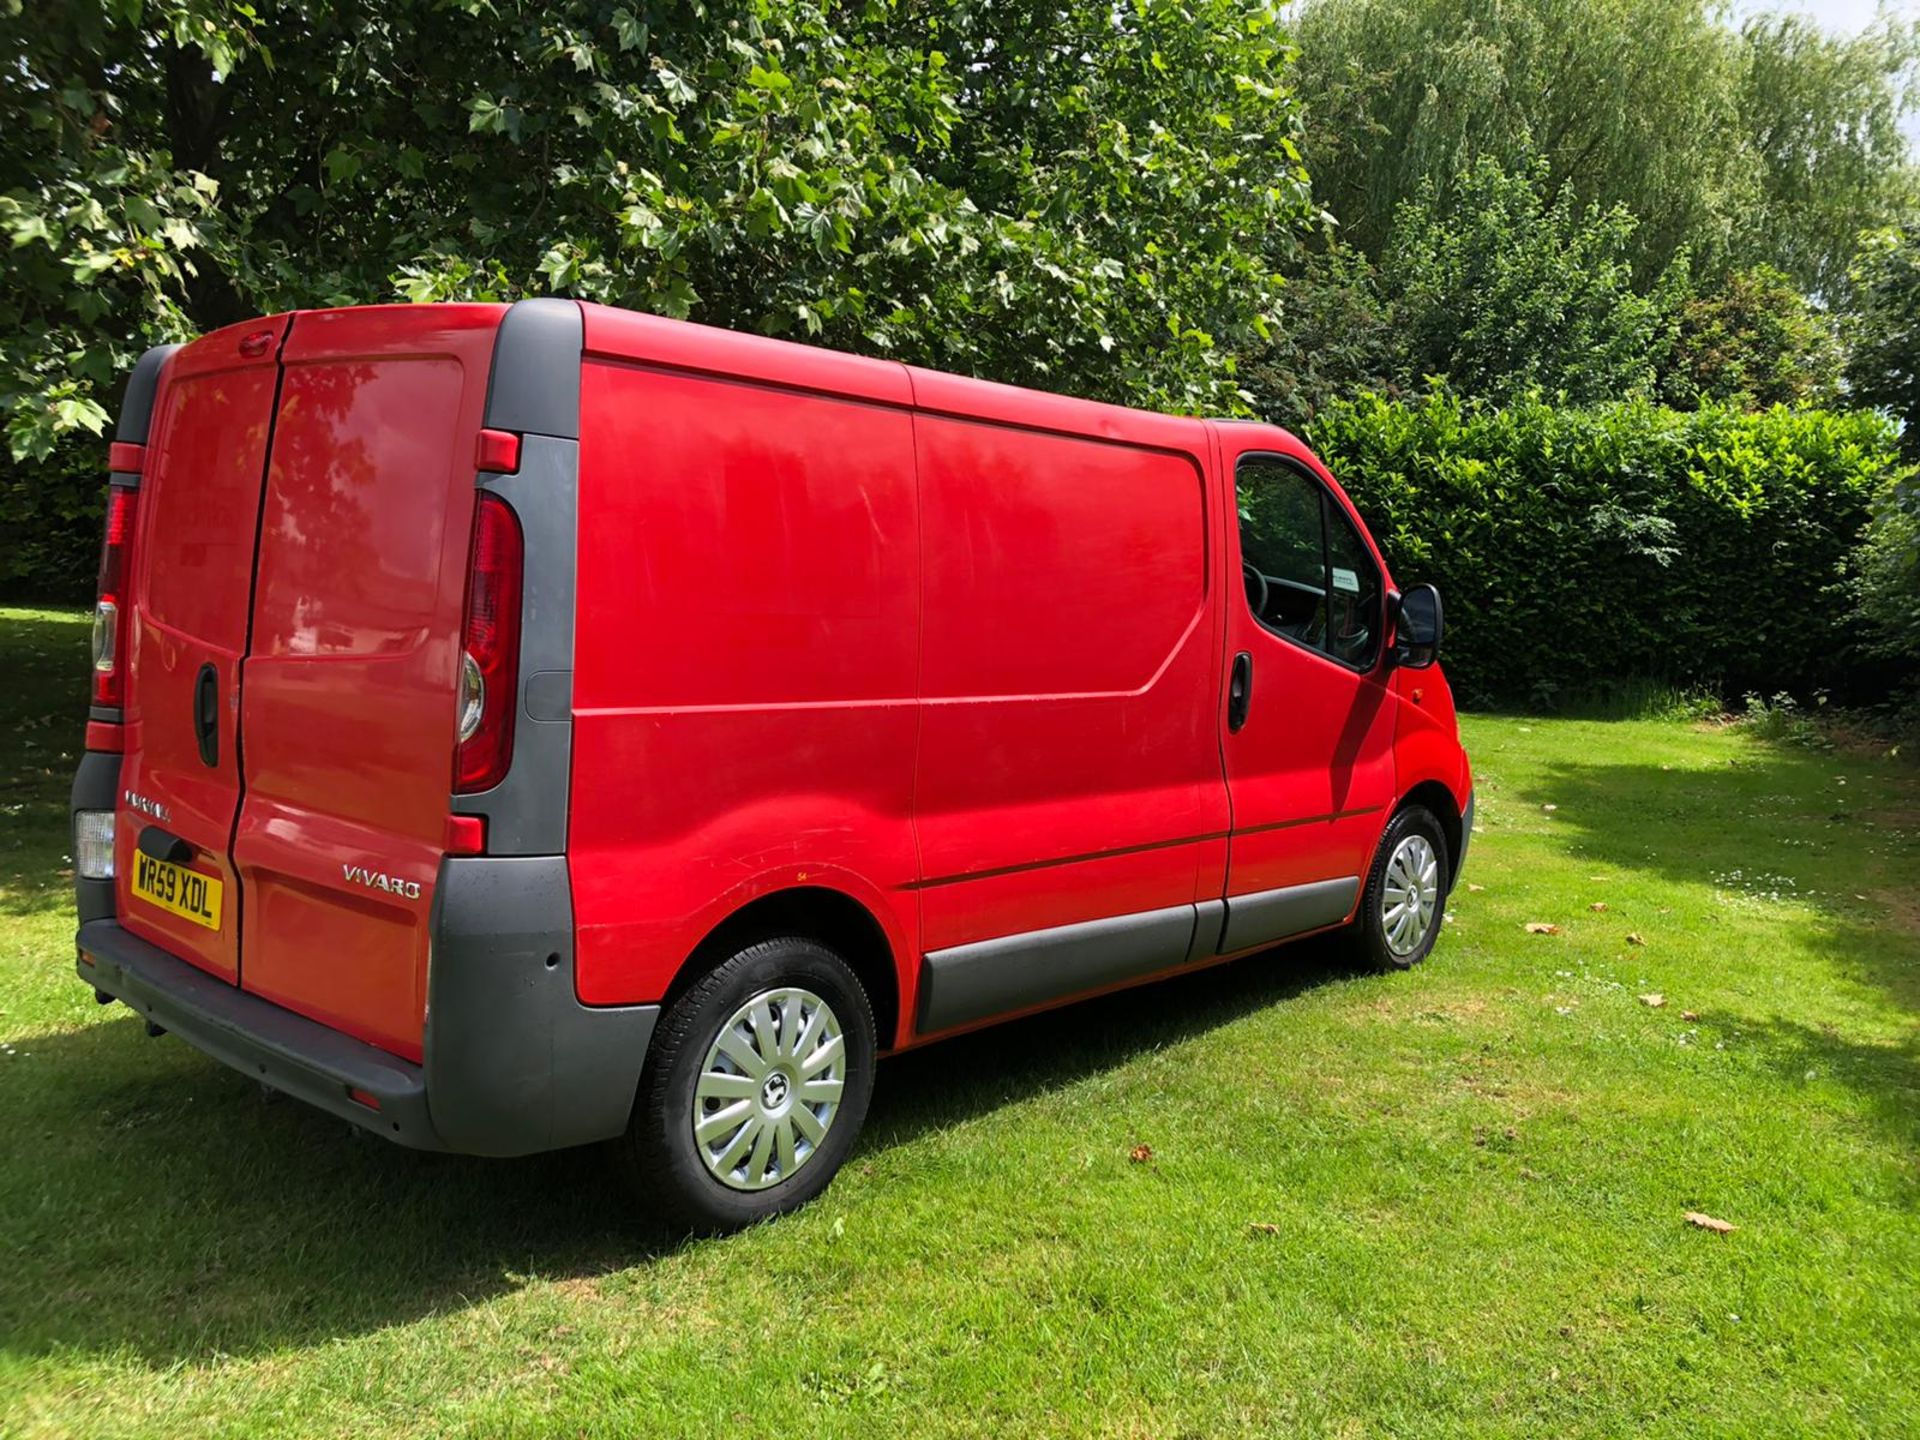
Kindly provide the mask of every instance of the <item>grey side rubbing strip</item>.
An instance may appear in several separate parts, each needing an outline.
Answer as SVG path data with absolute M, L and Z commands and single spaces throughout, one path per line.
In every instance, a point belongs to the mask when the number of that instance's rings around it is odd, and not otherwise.
M 1226 906 L 1224 900 L 1209 900 L 1196 904 L 1196 923 L 1187 958 L 1189 963 L 1220 953 L 1220 940 L 1225 920 Z
M 424 1064 L 427 1100 L 436 1134 L 449 1149 L 476 1154 L 514 1156 L 611 1138 L 625 1130 L 659 1006 L 586 1007 L 576 999 L 573 920 L 566 862 L 560 857 L 450 857 L 442 862 L 435 891 Z
M 558 855 L 565 851 L 568 816 L 571 737 L 571 687 L 574 645 L 578 442 L 529 433 L 522 438 L 520 471 L 512 475 L 482 474 L 478 488 L 498 495 L 511 505 L 521 526 L 525 553 L 518 697 L 511 764 L 502 782 L 489 791 L 452 797 L 455 812 L 488 816 L 488 853 L 500 855 Z
M 1231 953 L 1342 922 L 1352 908 L 1359 886 L 1359 877 L 1345 877 L 1230 897 L 1226 901 L 1226 920 L 1218 952 Z
M 921 965 L 918 1031 L 927 1034 L 1083 992 L 1179 965 L 1187 958 L 1195 930 L 1196 906 L 1187 904 L 1002 937 L 926 953 Z
M 484 417 L 486 428 L 578 439 L 580 434 L 580 371 L 584 340 L 584 321 L 577 302 L 555 298 L 537 298 L 516 302 L 503 318 L 497 334 Z

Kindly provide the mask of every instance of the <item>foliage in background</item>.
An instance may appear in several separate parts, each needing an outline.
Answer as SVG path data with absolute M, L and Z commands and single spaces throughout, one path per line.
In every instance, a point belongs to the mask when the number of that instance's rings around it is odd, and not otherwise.
M 0 283 L 0 395 L 12 460 L 0 494 L 0 584 L 84 593 L 100 483 L 99 434 L 121 376 L 143 346 L 260 312 L 317 304 L 568 294 L 1119 400 L 1193 410 L 1235 406 L 1234 351 L 1263 332 L 1277 295 L 1271 262 L 1312 213 L 1281 36 L 1254 0 L 1135 0 L 1116 9 L 713 0 L 706 4 L 409 0 L 379 7 L 329 0 L 235 6 L 200 0 L 34 7 L 0 0 L 0 221 L 11 249 Z
M 1804 288 L 1841 300 L 1859 229 L 1889 222 L 1915 193 L 1900 122 L 1920 47 L 1920 29 L 1886 18 L 1858 36 L 1838 36 L 1806 17 L 1761 18 L 1736 31 L 1711 0 L 1310 0 L 1297 11 L 1298 87 L 1309 100 L 1303 151 L 1322 203 L 1339 219 L 1344 237 L 1378 261 L 1402 206 L 1431 184 L 1442 196 L 1483 157 L 1512 173 L 1543 157 L 1551 192 L 1570 184 L 1575 199 L 1605 211 L 1622 205 L 1641 222 L 1630 241 L 1637 275 L 1650 283 L 1685 250 L 1698 274 L 1771 262 Z
M 1825 406 L 1835 401 L 1841 356 L 1831 319 L 1816 309 L 1786 275 L 1770 266 L 1730 272 L 1715 289 L 1683 300 L 1676 313 L 1674 341 L 1663 368 L 1660 391 L 1666 402 L 1686 409 L 1710 401 L 1761 409 L 1776 404 Z
M 1729 260 L 1736 265 L 1772 264 L 1835 308 L 1845 308 L 1852 294 L 1851 272 L 1863 234 L 1907 213 L 1920 193 L 1901 121 L 1915 106 L 1914 86 L 1920 66 L 1920 21 L 1897 19 L 1887 6 L 1877 21 L 1857 34 L 1842 34 L 1808 13 L 1754 17 L 1742 28 L 1738 133 L 1745 138 L 1757 176 L 1756 193 L 1729 215 Z
M 1381 275 L 1396 300 L 1397 325 L 1412 375 L 1441 377 L 1465 393 L 1501 402 L 1540 389 L 1576 406 L 1645 392 L 1651 386 L 1668 347 L 1671 294 L 1685 285 L 1684 256 L 1662 284 L 1643 294 L 1635 288 L 1630 253 L 1637 222 L 1623 207 L 1598 211 L 1576 202 L 1570 186 L 1554 189 L 1544 160 L 1512 172 L 1485 158 L 1456 180 L 1444 200 L 1430 183 L 1402 208 L 1389 241 Z
M 1904 226 L 1870 236 L 1853 274 L 1857 302 L 1848 329 L 1849 350 L 1846 373 L 1851 399 L 1883 410 L 1903 423 L 1903 444 L 1909 457 L 1920 462 L 1920 219 L 1909 219 Z
M 1364 397 L 1325 408 L 1310 437 L 1348 489 L 1402 583 L 1438 576 L 1448 601 L 1448 670 L 1464 702 L 1551 703 L 1601 676 L 1641 676 L 1733 694 L 1844 685 L 1859 646 L 1849 600 L 1849 561 L 1877 494 L 1902 470 L 1892 427 L 1877 415 L 1777 409 L 1752 414 L 1712 403 L 1684 413 L 1637 401 L 1577 410 L 1528 399 L 1500 409 L 1438 391 L 1411 403 Z
M 1392 305 L 1382 291 L 1378 273 L 1364 254 L 1337 241 L 1299 253 L 1288 267 L 1276 322 L 1265 340 L 1255 345 L 1242 360 L 1241 379 L 1255 414 L 1295 429 L 1304 428 L 1326 403 L 1364 391 L 1394 395 L 1407 382 L 1407 350 Z

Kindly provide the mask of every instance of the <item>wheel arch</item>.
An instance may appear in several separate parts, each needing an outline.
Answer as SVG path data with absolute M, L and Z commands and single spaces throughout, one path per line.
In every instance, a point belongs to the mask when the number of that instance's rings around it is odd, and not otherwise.
M 828 947 L 848 963 L 868 994 L 881 1050 L 893 1049 L 897 1040 L 901 1004 L 899 970 L 894 948 L 880 919 L 863 902 L 842 890 L 824 886 L 797 885 L 766 892 L 739 906 L 710 929 L 677 971 L 661 1003 L 668 1007 L 701 977 L 748 945 L 781 936 L 799 936 Z
M 1429 779 L 1414 785 L 1402 798 L 1394 811 L 1396 815 L 1410 806 L 1419 805 L 1430 811 L 1440 822 L 1447 847 L 1449 889 L 1457 876 L 1464 857 L 1464 825 L 1461 811 L 1451 790 L 1437 779 Z

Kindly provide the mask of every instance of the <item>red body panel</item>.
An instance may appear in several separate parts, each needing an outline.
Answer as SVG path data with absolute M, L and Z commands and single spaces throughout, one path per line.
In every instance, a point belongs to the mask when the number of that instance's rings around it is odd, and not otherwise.
M 1209 581 L 1205 431 L 1198 422 L 1158 427 L 1186 443 L 1179 451 L 1021 429 L 1010 423 L 923 416 L 917 426 L 925 559 L 921 742 L 913 802 L 923 865 L 923 945 L 927 950 L 1123 913 L 1191 903 L 1197 896 L 1204 850 L 1227 830 L 1227 805 L 1214 730 L 1218 651 Z
M 245 796 L 234 852 L 246 896 L 242 987 L 404 1056 L 418 1058 L 426 983 L 428 915 L 445 836 L 454 735 L 459 642 L 474 494 L 474 454 L 500 306 L 373 307 L 297 317 L 287 344 L 261 533 L 251 649 L 243 684 Z M 385 890 L 346 877 L 355 868 L 400 883 Z
M 1220 727 L 1233 807 L 1233 838 L 1226 895 L 1234 896 L 1362 874 L 1397 798 L 1394 741 L 1399 700 L 1382 662 L 1365 675 L 1275 635 L 1256 622 L 1243 596 L 1236 594 L 1227 605 L 1227 652 L 1252 656 L 1253 691 L 1245 726 L 1228 734 L 1222 709 Z M 1262 426 L 1218 426 L 1221 443 L 1220 481 L 1224 503 L 1231 514 L 1235 467 L 1242 454 L 1280 454 L 1313 472 L 1351 515 L 1351 504 L 1307 449 L 1286 432 Z M 1240 573 L 1239 533 L 1236 526 L 1228 531 L 1228 572 Z M 1392 581 L 1375 551 L 1374 556 L 1389 587 Z
M 143 469 L 134 558 L 134 593 L 116 860 L 118 909 L 128 930 L 207 970 L 233 981 L 240 964 L 240 897 L 229 853 L 241 794 L 236 727 L 240 661 L 245 651 L 254 544 L 278 371 L 271 345 L 260 359 L 241 356 L 239 342 L 267 328 L 284 335 L 288 318 L 228 327 L 195 341 L 172 358 L 158 391 Z M 133 847 L 147 824 L 158 824 L 196 848 L 192 869 L 221 878 L 225 891 L 220 930 L 208 930 L 130 895 Z M 203 665 L 214 666 L 218 704 L 217 765 L 202 761 L 193 720 L 196 684 Z
M 574 736 L 569 852 L 575 899 L 579 994 L 588 1004 L 657 999 L 699 939 L 740 905 L 769 890 L 801 884 L 843 890 L 875 911 L 900 955 L 917 954 L 909 800 L 918 721 L 915 699 L 921 573 L 911 423 L 900 369 L 829 356 L 869 398 L 840 399 L 786 386 L 785 346 L 719 345 L 737 360 L 761 360 L 734 379 L 599 358 L 600 345 L 651 358 L 656 335 L 679 341 L 684 327 L 589 309 L 582 400 Z

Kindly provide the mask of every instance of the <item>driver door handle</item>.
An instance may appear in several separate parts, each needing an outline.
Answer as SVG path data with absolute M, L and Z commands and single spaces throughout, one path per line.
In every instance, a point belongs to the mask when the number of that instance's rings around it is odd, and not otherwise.
M 1250 707 L 1253 675 L 1251 652 L 1241 651 L 1235 655 L 1232 664 L 1229 687 L 1228 724 L 1230 733 L 1237 733 L 1246 723 Z

